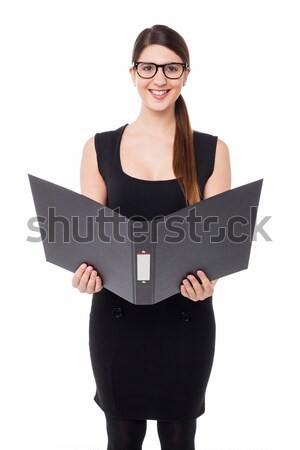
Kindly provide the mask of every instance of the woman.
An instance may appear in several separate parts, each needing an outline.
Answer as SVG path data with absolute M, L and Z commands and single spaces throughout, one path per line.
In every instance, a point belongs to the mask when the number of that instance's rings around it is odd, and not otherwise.
M 205 410 L 205 392 L 213 363 L 215 343 L 215 323 L 212 300 L 216 280 L 209 280 L 203 271 L 191 274 L 182 282 L 179 293 L 154 305 L 134 305 L 103 287 L 101 276 L 92 267 L 82 264 L 75 273 L 71 284 L 82 292 L 93 294 L 89 330 L 90 355 L 96 383 L 95 401 L 105 413 L 108 433 L 108 450 L 140 449 L 145 436 L 147 419 L 157 420 L 157 427 L 162 449 L 193 450 L 196 427 L 196 420 Z M 96 134 L 87 141 L 84 147 L 81 168 L 81 188 L 83 194 L 129 217 L 142 217 L 149 221 L 157 215 L 165 215 L 229 189 L 231 182 L 229 151 L 227 145 L 217 137 L 192 129 L 181 91 L 187 80 L 191 69 L 188 48 L 183 38 L 168 26 L 156 25 L 141 31 L 134 44 L 130 74 L 142 101 L 140 112 L 136 120 L 117 129 Z

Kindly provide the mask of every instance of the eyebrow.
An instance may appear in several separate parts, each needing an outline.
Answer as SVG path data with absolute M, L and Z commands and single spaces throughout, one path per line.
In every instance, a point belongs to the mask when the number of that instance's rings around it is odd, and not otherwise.
M 178 64 L 184 64 L 183 62 L 175 61 L 168 62 L 166 63 L 161 63 L 163 64 L 156 63 L 152 61 L 151 62 L 149 61 L 138 61 L 136 62 L 141 62 L 149 64 L 164 65 L 177 63 Z

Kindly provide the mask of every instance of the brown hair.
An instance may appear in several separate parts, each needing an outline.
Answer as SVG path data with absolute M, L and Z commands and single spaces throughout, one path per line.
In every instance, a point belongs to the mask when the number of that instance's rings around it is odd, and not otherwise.
M 183 192 L 186 200 L 186 204 L 189 205 L 200 201 L 201 195 L 197 179 L 196 162 L 193 141 L 193 132 L 185 102 L 181 94 L 175 102 L 175 111 L 176 127 L 173 152 L 173 170 Z M 165 25 L 155 25 L 150 28 L 146 28 L 138 35 L 134 44 L 132 55 L 132 62 L 138 61 L 140 55 L 147 46 L 155 44 L 164 46 L 175 52 L 184 62 L 190 65 L 190 59 L 188 47 L 184 39 L 179 33 Z

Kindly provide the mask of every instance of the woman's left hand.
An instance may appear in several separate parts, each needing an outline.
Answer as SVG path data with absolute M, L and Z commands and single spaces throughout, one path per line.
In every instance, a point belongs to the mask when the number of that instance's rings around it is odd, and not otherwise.
M 183 296 L 188 298 L 193 301 L 202 301 L 209 297 L 213 295 L 215 285 L 218 279 L 210 281 L 202 270 L 198 270 L 197 273 L 202 283 L 202 284 L 198 281 L 196 277 L 192 275 L 188 275 L 187 278 L 183 280 L 183 284 L 181 284 L 180 289 Z

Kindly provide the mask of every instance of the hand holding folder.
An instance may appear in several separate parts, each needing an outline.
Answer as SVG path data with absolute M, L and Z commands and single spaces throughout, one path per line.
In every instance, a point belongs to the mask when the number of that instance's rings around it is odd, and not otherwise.
M 73 272 L 84 262 L 94 267 L 102 279 L 104 287 L 132 303 L 139 305 L 149 305 L 157 303 L 179 292 L 181 280 L 188 274 L 201 268 L 210 280 L 222 277 L 248 268 L 251 247 L 263 179 L 246 184 L 214 196 L 152 221 L 134 221 L 87 197 L 32 175 L 28 175 L 43 241 L 46 260 Z

